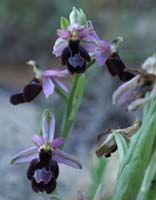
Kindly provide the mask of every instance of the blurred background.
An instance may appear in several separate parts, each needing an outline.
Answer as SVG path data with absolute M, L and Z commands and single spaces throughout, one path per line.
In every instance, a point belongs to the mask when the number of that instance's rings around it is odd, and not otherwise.
M 100 37 L 108 41 L 112 41 L 115 37 L 119 35 L 123 36 L 126 40 L 121 46 L 119 50 L 120 56 L 128 67 L 139 67 L 145 59 L 156 51 L 156 11 L 156 1 L 152 0 L 92 0 L 88 1 L 76 0 L 66 0 L 62 1 L 54 0 L 0 0 L 0 101 L 0 128 L 1 126 L 0 139 L 0 199 L 5 200 L 27 200 L 31 199 L 35 200 L 46 199 L 46 196 L 39 195 L 32 192 L 30 184 L 25 175 L 27 166 L 23 165 L 19 166 L 10 166 L 9 162 L 12 156 L 22 150 L 32 145 L 31 139 L 31 135 L 37 132 L 40 116 L 44 108 L 47 107 L 55 113 L 57 119 L 56 134 L 59 134 L 62 129 L 63 121 L 65 113 L 65 105 L 55 93 L 47 102 L 41 93 L 32 103 L 16 106 L 12 106 L 9 102 L 10 95 L 22 89 L 24 85 L 31 80 L 33 73 L 31 67 L 25 64 L 28 60 L 32 59 L 46 68 L 62 68 L 60 64 L 60 60 L 55 58 L 52 54 L 52 47 L 57 37 L 56 31 L 60 26 L 60 16 L 68 17 L 73 6 L 81 8 L 85 11 L 87 18 L 92 20 L 95 28 Z M 110 76 L 105 68 L 100 69 L 95 66 L 87 71 L 87 79 L 86 83 L 85 96 L 65 148 L 66 151 L 70 152 L 79 157 L 85 167 L 80 172 L 65 166 L 60 166 L 60 175 L 58 181 L 58 189 L 63 200 L 71 200 L 76 199 L 76 194 L 78 190 L 82 191 L 85 197 L 91 196 L 93 178 L 96 182 L 97 164 L 99 161 L 95 156 L 94 151 L 97 141 L 97 137 L 106 128 L 110 128 L 116 126 L 125 127 L 129 125 L 134 121 L 135 115 L 119 108 L 112 106 L 111 98 L 113 92 L 120 83 L 117 79 Z M 113 191 L 114 183 L 118 166 L 118 155 L 114 154 L 107 162 L 104 178 L 104 183 L 106 199 L 109 199 Z M 70 84 L 70 80 L 66 80 L 67 84 Z

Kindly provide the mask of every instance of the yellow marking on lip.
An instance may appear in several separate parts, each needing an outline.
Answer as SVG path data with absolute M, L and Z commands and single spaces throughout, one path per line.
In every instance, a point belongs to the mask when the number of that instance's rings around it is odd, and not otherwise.
M 51 143 L 47 142 L 39 148 L 41 149 L 39 150 L 44 149 L 42 150 L 47 151 L 52 150 L 53 152 L 53 149 L 50 144 Z
M 73 31 L 72 35 L 70 39 L 74 41 L 78 40 L 79 39 L 78 34 L 76 31 Z

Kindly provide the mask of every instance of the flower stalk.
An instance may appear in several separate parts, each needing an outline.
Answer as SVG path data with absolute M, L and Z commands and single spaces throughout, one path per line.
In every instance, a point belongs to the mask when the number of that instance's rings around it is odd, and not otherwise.
M 70 94 L 68 97 L 67 107 L 66 110 L 66 114 L 64 126 L 61 136 L 62 137 L 66 140 L 68 136 L 70 129 L 74 121 L 75 117 L 76 114 L 79 109 L 81 102 L 83 98 L 84 89 L 85 79 L 85 74 L 80 74 L 82 75 L 76 74 L 73 75 L 73 79 L 72 88 Z M 93 59 L 88 63 L 87 68 L 91 67 L 95 62 L 95 59 Z M 62 148 L 63 150 L 64 145 L 63 143 Z M 66 96 L 65 98 L 67 99 Z
M 66 110 L 66 114 L 64 126 L 61 136 L 62 137 L 66 140 L 68 136 L 69 132 L 75 118 L 75 116 L 77 112 L 78 111 L 81 104 L 81 102 L 83 98 L 84 89 L 85 79 L 85 73 L 83 74 L 74 74 L 73 77 L 73 81 L 71 91 L 68 97 L 67 107 Z M 95 62 L 95 59 L 93 59 L 87 64 L 87 68 L 91 67 Z M 63 149 L 63 146 L 62 147 Z

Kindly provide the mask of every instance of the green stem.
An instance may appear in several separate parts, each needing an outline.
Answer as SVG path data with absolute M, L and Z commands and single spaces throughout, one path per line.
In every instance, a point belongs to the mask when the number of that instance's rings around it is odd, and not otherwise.
M 61 135 L 61 137 L 65 138 L 65 140 L 68 136 L 69 131 L 73 123 L 73 120 L 70 119 L 70 114 L 72 110 L 72 103 L 76 89 L 77 85 L 80 75 L 75 74 L 73 77 L 73 82 L 71 92 L 69 96 L 67 107 L 66 112 L 65 122 L 63 131 Z
M 70 94 L 68 98 L 68 102 L 67 105 L 65 121 L 64 126 L 63 133 L 62 131 L 61 137 L 65 138 L 65 140 L 67 139 L 70 129 L 73 123 L 76 112 L 74 112 L 74 117 L 72 112 L 73 110 L 73 106 L 76 104 L 72 102 L 75 101 L 77 97 L 75 96 L 78 95 L 80 93 L 81 96 L 78 101 L 79 101 L 76 108 L 76 110 L 77 112 L 81 104 L 83 93 L 82 89 L 84 86 L 84 81 L 82 77 L 84 75 L 82 74 L 83 75 L 79 74 L 74 74 L 73 77 L 73 81 L 72 88 Z M 92 59 L 87 65 L 87 69 L 95 63 L 95 59 Z M 81 87 L 79 87 L 79 81 L 81 81 Z M 71 116 L 72 113 L 72 118 Z M 62 148 L 64 147 L 63 145 Z
M 87 65 L 86 67 L 87 69 L 91 67 L 94 63 L 95 64 L 96 61 L 94 57 Z

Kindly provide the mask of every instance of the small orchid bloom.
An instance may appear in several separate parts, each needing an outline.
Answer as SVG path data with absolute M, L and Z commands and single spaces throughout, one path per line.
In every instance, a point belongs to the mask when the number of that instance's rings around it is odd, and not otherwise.
M 43 118 L 42 127 L 42 137 L 38 135 L 33 135 L 32 139 L 34 144 L 34 146 L 26 150 L 21 152 L 14 156 L 11 162 L 13 164 L 25 163 L 29 163 L 29 166 L 27 172 L 27 178 L 31 181 L 32 189 L 36 192 L 41 192 L 45 191 L 48 193 L 50 193 L 55 189 L 56 185 L 56 180 L 59 174 L 59 168 L 58 163 L 62 163 L 69 166 L 73 167 L 77 169 L 81 169 L 82 167 L 79 161 L 69 154 L 59 149 L 59 148 L 63 143 L 64 145 L 64 139 L 62 138 L 58 138 L 54 139 L 55 127 L 55 118 L 53 114 L 52 116 L 48 127 L 48 120 L 49 116 L 45 115 Z
M 120 43 L 124 41 L 124 40 L 121 36 L 118 37 L 111 42 L 113 43 L 109 44 L 108 42 L 100 40 L 100 39 L 97 40 L 98 46 L 98 47 L 95 54 L 95 58 L 99 67 L 105 66 L 103 65 L 106 64 L 108 70 L 112 76 L 116 76 L 117 75 L 121 81 L 127 81 L 134 77 L 134 74 L 126 70 L 126 66 L 125 65 L 119 56 L 117 50 Z
M 90 61 L 90 57 L 95 51 L 96 46 L 97 46 L 95 38 L 92 33 L 95 31 L 90 27 L 89 27 L 84 14 L 82 10 L 80 10 L 80 11 L 75 8 L 73 8 L 73 10 L 71 14 L 70 15 L 70 21 L 69 26 L 64 29 L 58 29 L 57 33 L 59 37 L 56 41 L 53 48 L 53 52 L 56 56 L 57 57 L 61 57 L 62 64 L 67 66 L 68 69 L 71 74 L 78 73 L 84 73 L 86 69 L 86 63 Z
M 141 72 L 140 70 L 140 72 L 136 74 L 136 76 L 127 82 L 123 84 L 114 92 L 113 97 L 113 104 L 116 104 L 120 106 L 124 106 L 130 110 L 136 110 L 138 109 L 156 95 L 156 76 L 153 74 L 149 74 L 145 72 Z
M 54 70 L 56 69 L 47 70 L 43 71 L 34 61 L 29 61 L 28 64 L 33 66 L 34 68 L 34 72 L 35 74 L 32 80 L 25 86 L 21 92 L 15 94 L 10 97 L 10 101 L 13 105 L 17 105 L 23 103 L 32 101 L 42 90 L 46 98 L 47 98 L 52 94 L 53 94 L 55 87 L 55 82 L 64 90 L 67 92 L 68 90 L 64 84 L 58 79 L 69 74 L 67 70 Z
M 90 34 L 92 37 L 93 39 L 94 37 L 94 42 L 95 40 L 97 45 L 96 46 L 95 53 L 94 51 L 96 61 L 98 66 L 100 67 L 104 66 L 108 58 L 109 58 L 111 47 L 109 43 L 103 40 L 101 40 L 95 31 L 95 30 L 91 21 L 88 21 L 88 27 L 93 30 Z

